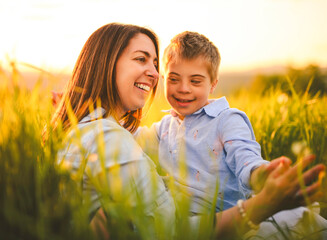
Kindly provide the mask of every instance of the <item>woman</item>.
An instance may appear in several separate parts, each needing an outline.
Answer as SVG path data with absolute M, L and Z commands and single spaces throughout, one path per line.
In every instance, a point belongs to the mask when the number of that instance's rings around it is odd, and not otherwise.
M 166 219 L 160 227 L 168 240 L 173 231 L 175 215 L 175 209 L 173 199 L 166 190 L 162 180 L 158 175 L 152 162 L 142 151 L 130 134 L 138 127 L 143 107 L 148 97 L 153 98 L 157 87 L 159 63 L 158 58 L 158 45 L 157 38 L 152 31 L 138 26 L 113 23 L 104 26 L 95 31 L 86 42 L 76 63 L 72 77 L 67 86 L 52 121 L 54 128 L 62 121 L 64 131 L 69 132 L 67 145 L 59 154 L 60 159 L 72 166 L 72 171 L 78 173 L 81 169 L 83 178 L 82 182 L 84 194 L 90 197 L 91 204 L 90 213 L 91 218 L 107 199 L 117 202 L 122 202 L 132 207 L 143 206 L 143 213 L 156 221 L 157 218 Z M 217 236 L 229 236 L 235 234 L 235 226 L 244 224 L 244 231 L 254 228 L 262 221 L 280 210 L 292 208 L 304 204 L 304 194 L 311 200 L 315 200 L 319 195 L 320 182 L 312 184 L 302 191 L 297 176 L 297 167 L 291 167 L 289 161 L 285 163 L 272 170 L 262 191 L 255 197 L 230 209 L 216 215 L 216 223 L 215 230 Z M 318 165 L 304 173 L 304 182 L 309 183 L 324 169 L 324 165 Z M 308 165 L 313 158 L 306 158 L 303 162 L 304 166 Z
M 111 192 L 112 200 L 117 202 L 122 201 L 131 206 L 136 205 L 138 194 L 143 197 L 142 201 L 145 207 L 145 216 L 164 216 L 167 220 L 167 229 L 173 229 L 169 224 L 174 223 L 174 205 L 161 179 L 157 174 L 153 162 L 146 156 L 135 142 L 131 133 L 138 127 L 143 107 L 148 97 L 152 98 L 156 91 L 158 79 L 158 43 L 156 35 L 150 30 L 136 26 L 112 23 L 102 27 L 93 33 L 85 44 L 75 66 L 72 77 L 63 93 L 62 98 L 52 120 L 54 128 L 61 122 L 65 131 L 76 126 L 72 126 L 72 121 L 69 117 L 70 111 L 76 116 L 77 127 L 70 132 L 66 148 L 59 153 L 59 158 L 73 167 L 74 172 L 78 172 L 84 159 L 87 163 L 83 179 L 83 192 L 90 197 L 91 203 L 90 215 L 92 216 L 101 205 L 101 197 L 107 194 L 101 191 L 108 189 L 115 192 Z M 117 189 L 117 185 L 106 188 L 107 181 L 102 181 L 103 169 L 108 169 L 110 178 L 109 185 L 121 181 L 121 189 Z M 112 174 L 115 170 L 119 166 L 119 180 Z M 80 137 L 81 146 L 73 142 Z M 99 145 L 99 139 L 103 135 L 103 142 Z M 95 187 L 94 180 L 99 183 Z M 156 192 L 151 191 L 156 188 Z M 100 163 L 101 159 L 105 161 Z

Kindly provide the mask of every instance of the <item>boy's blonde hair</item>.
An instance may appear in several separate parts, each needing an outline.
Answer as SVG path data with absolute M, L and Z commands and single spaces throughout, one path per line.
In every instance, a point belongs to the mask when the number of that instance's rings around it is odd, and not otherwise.
M 172 62 L 176 62 L 180 59 L 192 60 L 198 57 L 203 57 L 204 60 L 207 61 L 208 67 L 208 71 L 212 82 L 218 78 L 218 71 L 221 59 L 220 54 L 218 49 L 208 38 L 203 35 L 196 32 L 185 31 L 175 36 L 167 47 L 164 52 L 163 59 L 163 66 L 165 71 L 167 70 L 168 64 Z

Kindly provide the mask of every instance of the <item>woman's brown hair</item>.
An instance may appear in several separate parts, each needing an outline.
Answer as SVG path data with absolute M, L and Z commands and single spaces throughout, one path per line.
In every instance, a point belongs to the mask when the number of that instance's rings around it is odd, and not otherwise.
M 141 33 L 147 35 L 153 42 L 158 59 L 159 59 L 159 49 L 157 36 L 151 30 L 137 26 L 128 24 L 110 23 L 96 30 L 88 39 L 83 47 L 75 65 L 72 76 L 66 87 L 61 100 L 55 113 L 51 121 L 52 126 L 55 128 L 60 120 L 65 131 L 72 125 L 68 117 L 67 104 L 70 104 L 78 122 L 90 113 L 89 106 L 96 108 L 99 100 L 102 108 L 106 110 L 104 117 L 111 115 L 118 120 L 114 108 L 122 103 L 118 94 L 115 74 L 116 64 L 124 49 L 128 46 L 129 42 L 136 34 Z M 139 125 L 142 114 L 142 108 L 134 111 L 130 111 L 124 115 L 121 121 L 122 125 L 131 132 L 135 131 Z M 156 91 L 157 85 L 153 89 L 150 100 L 152 101 Z M 159 70 L 159 64 L 156 68 Z

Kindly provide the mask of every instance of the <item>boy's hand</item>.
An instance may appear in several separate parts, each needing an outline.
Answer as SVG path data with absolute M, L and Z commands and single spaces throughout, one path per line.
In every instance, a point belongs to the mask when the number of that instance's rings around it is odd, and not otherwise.
M 264 164 L 252 171 L 252 173 L 250 177 L 250 185 L 254 192 L 255 193 L 256 193 L 260 192 L 263 187 L 265 183 L 267 178 L 272 171 L 279 166 L 283 166 L 286 167 L 290 166 L 291 162 L 292 161 L 288 158 L 283 156 L 273 160 L 268 164 Z

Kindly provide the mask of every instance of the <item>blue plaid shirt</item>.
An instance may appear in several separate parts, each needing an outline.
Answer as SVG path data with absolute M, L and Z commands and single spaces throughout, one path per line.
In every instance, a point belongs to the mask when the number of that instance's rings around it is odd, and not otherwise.
M 237 200 L 241 198 L 246 198 L 250 196 L 252 192 L 249 185 L 250 176 L 252 171 L 259 166 L 268 162 L 262 159 L 260 145 L 256 142 L 253 130 L 250 122 L 245 113 L 236 109 L 230 108 L 225 96 L 211 102 L 207 105 L 190 115 L 186 116 L 183 121 L 178 118 L 177 114 L 171 110 L 171 114 L 164 116 L 160 122 L 154 123 L 150 129 L 142 128 L 136 133 L 136 138 L 141 144 L 146 153 L 150 148 L 159 150 L 159 165 L 167 174 L 173 177 L 175 185 L 179 194 L 187 194 L 191 199 L 190 211 L 194 213 L 204 213 L 211 209 L 212 204 L 216 202 L 216 211 L 224 210 L 236 205 Z M 144 142 L 144 138 L 149 139 Z M 218 194 L 215 192 L 218 188 Z
M 101 207 L 101 195 L 97 194 L 100 189 L 111 194 L 113 201 L 120 202 L 124 201 L 128 198 L 128 202 L 131 206 L 140 207 L 140 197 L 143 201 L 145 214 L 154 218 L 160 217 L 166 220 L 168 230 L 173 227 L 175 216 L 175 206 L 170 194 L 166 191 L 164 183 L 161 177 L 157 174 L 155 165 L 151 159 L 144 153 L 131 134 L 125 129 L 111 116 L 104 118 L 96 119 L 104 115 L 104 109 L 98 108 L 92 113 L 85 117 L 68 135 L 64 148 L 59 151 L 58 156 L 58 160 L 60 164 L 64 164 L 71 167 L 71 171 L 75 173 L 83 167 L 83 159 L 87 159 L 85 170 L 83 176 L 83 192 L 91 201 L 90 216 L 92 216 L 97 209 Z M 101 162 L 101 153 L 103 157 L 103 162 Z M 165 221 L 159 221 L 162 225 Z M 106 173 L 106 178 L 102 176 Z M 103 181 L 104 179 L 108 180 L 108 182 Z

